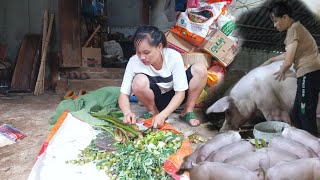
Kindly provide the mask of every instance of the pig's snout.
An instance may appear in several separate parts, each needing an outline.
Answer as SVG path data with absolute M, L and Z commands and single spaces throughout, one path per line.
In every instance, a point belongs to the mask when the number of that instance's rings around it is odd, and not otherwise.
M 233 130 L 231 125 L 229 124 L 227 120 L 225 120 L 223 124 L 223 125 L 219 131 L 220 132 L 225 132 L 231 130 Z
M 185 160 L 180 167 L 179 171 L 176 172 L 177 175 L 181 175 L 186 171 L 190 171 L 193 167 L 194 163 L 191 161 Z
M 192 161 L 184 161 L 180 168 L 181 169 L 189 169 L 193 168 L 193 166 Z
M 183 169 L 179 169 L 176 173 L 177 175 L 181 175 L 186 171 L 188 170 Z

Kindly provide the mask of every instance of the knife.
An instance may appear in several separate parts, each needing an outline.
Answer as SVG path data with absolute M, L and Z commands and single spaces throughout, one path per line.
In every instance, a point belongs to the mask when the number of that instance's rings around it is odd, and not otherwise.
M 142 136 L 145 136 L 146 132 L 149 130 L 153 131 L 154 129 L 154 119 L 152 119 L 152 121 L 151 126 L 146 129 L 143 131 L 142 131 L 141 135 L 142 133 Z M 139 136 L 140 134 L 139 134 L 135 136 L 131 138 L 130 137 L 130 141 L 131 141 Z

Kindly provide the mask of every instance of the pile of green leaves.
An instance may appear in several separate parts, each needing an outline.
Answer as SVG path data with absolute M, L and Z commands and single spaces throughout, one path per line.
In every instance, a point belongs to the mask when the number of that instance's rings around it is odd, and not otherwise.
M 163 180 L 172 179 L 170 175 L 166 173 L 162 167 L 167 158 L 181 147 L 183 139 L 183 136 L 174 133 L 170 131 L 154 131 L 148 130 L 146 136 L 140 139 L 136 139 L 132 142 L 125 144 L 117 143 L 118 150 L 114 152 L 109 152 L 101 151 L 95 147 L 93 142 L 86 148 L 81 153 L 78 160 L 71 160 L 66 163 L 80 164 L 81 165 L 90 162 L 96 163 L 97 169 L 105 171 L 111 179 L 133 179 L 146 180 L 159 179 Z
M 165 171 L 162 167 L 165 161 L 170 155 L 174 153 L 180 148 L 182 143 L 183 137 L 170 131 L 150 131 L 146 136 L 140 139 L 137 139 L 132 143 L 124 145 L 115 152 L 111 153 L 110 156 L 107 156 L 107 161 L 101 164 L 100 167 L 101 168 L 106 166 L 107 172 L 112 178 L 115 174 L 117 178 L 122 179 L 137 179 L 141 180 L 157 179 L 166 180 L 171 178 Z

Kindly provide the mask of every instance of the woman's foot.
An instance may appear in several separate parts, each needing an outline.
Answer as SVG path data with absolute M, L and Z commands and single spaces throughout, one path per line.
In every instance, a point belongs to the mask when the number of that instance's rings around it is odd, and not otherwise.
M 187 113 L 183 113 L 179 116 L 181 120 L 185 122 L 191 126 L 193 127 L 198 126 L 200 125 L 200 121 L 198 119 L 197 120 L 195 115 L 194 112 L 189 112 Z

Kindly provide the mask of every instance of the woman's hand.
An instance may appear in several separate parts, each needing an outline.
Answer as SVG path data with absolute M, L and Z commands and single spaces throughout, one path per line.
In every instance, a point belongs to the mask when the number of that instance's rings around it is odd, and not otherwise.
M 153 127 L 156 128 L 160 128 L 164 123 L 166 118 L 161 115 L 162 114 L 157 114 L 153 119 Z
M 128 114 L 127 112 L 124 116 L 123 122 L 127 124 L 135 124 L 136 122 L 136 115 L 134 113 L 130 112 Z
M 294 59 L 298 43 L 297 39 L 296 41 L 295 39 L 294 41 L 286 46 L 286 53 L 285 58 L 283 64 L 278 72 L 274 73 L 275 76 L 276 74 L 276 78 L 274 79 L 281 81 L 283 80 L 284 81 L 286 77 L 285 76 L 286 73 L 291 66 L 294 62 Z
M 273 74 L 276 76 L 275 79 L 276 80 L 280 81 L 284 81 L 286 77 L 285 78 L 286 70 L 285 69 L 281 67 L 280 70 Z

